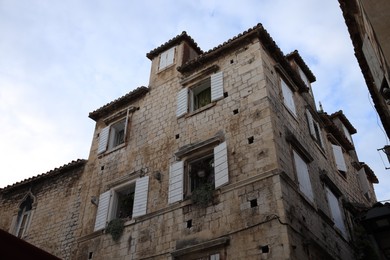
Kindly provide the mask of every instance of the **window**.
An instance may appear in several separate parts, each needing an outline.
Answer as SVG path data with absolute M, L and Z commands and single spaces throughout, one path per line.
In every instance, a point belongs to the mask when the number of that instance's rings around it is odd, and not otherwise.
M 341 147 L 337 145 L 332 144 L 333 152 L 337 168 L 343 175 L 345 178 L 345 174 L 347 171 L 346 163 L 345 162 L 343 152 Z
M 146 176 L 138 179 L 134 182 L 127 183 L 113 188 L 103 193 L 99 197 L 99 201 L 94 230 L 96 231 L 104 228 L 109 221 L 116 218 L 129 219 L 140 216 L 145 215 L 147 208 L 147 197 L 148 193 L 149 177 Z
M 364 167 L 362 167 L 358 172 L 358 177 L 360 185 L 360 186 L 364 195 L 367 199 L 370 199 L 370 195 L 369 190 L 370 190 L 366 172 L 365 171 Z
M 177 117 L 185 115 L 188 111 L 190 112 L 195 111 L 213 102 L 224 97 L 223 88 L 223 72 L 218 72 L 210 76 L 187 88 L 184 88 L 179 91 L 177 97 L 177 109 L 176 113 Z
M 284 103 L 289 110 L 295 115 L 296 115 L 296 110 L 294 100 L 293 98 L 294 94 L 290 87 L 287 85 L 283 79 L 281 79 L 281 85 L 283 97 L 284 99 Z
M 293 149 L 293 154 L 295 165 L 295 169 L 297 174 L 299 186 L 300 191 L 312 202 L 314 202 L 314 198 L 311 183 L 307 165 L 306 163 L 298 153 L 294 150 Z
M 323 142 L 321 134 L 321 130 L 318 122 L 314 120 L 312 115 L 310 111 L 307 108 L 306 110 L 307 120 L 308 122 L 310 133 L 313 138 L 317 143 L 321 147 L 323 147 Z
M 349 131 L 345 126 L 346 125 L 342 124 L 343 131 L 346 137 L 349 141 L 350 143 L 354 143 L 352 141 L 352 137 Z
M 213 188 L 217 188 L 228 183 L 229 179 L 228 176 L 228 172 L 227 149 L 226 142 L 224 142 L 214 147 L 213 152 L 208 153 L 204 153 L 200 156 L 193 156 L 185 160 L 181 160 L 170 165 L 169 187 L 168 202 L 172 203 L 180 201 L 186 196 L 190 196 L 191 192 L 205 184 L 210 184 Z
M 173 47 L 169 49 L 160 54 L 159 70 L 162 70 L 172 64 L 174 60 L 175 48 Z
M 325 186 L 328 203 L 332 219 L 334 223 L 335 227 L 336 227 L 340 230 L 345 238 L 347 234 L 343 218 L 338 199 L 334 193 L 327 187 Z
M 127 130 L 127 117 L 126 117 L 102 129 L 99 136 L 99 139 L 98 154 L 102 153 L 108 150 L 108 151 L 124 143 L 125 141 L 126 134 Z
M 15 235 L 20 238 L 24 237 L 26 235 L 30 220 L 30 218 L 32 210 L 33 198 L 29 195 L 27 195 L 27 196 L 21 204 L 19 208 L 18 215 L 17 215 Z

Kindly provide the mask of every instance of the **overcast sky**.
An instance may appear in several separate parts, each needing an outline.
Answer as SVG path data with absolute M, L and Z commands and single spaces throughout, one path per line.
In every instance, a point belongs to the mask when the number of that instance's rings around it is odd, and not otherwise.
M 354 55 L 351 41 L 337 0 L 328 1 L 320 0 L 242 0 L 238 1 L 152 0 L 137 1 L 121 0 L 104 1 L 100 0 L 0 0 L 0 148 L 0 188 L 64 165 L 77 158 L 88 159 L 94 128 L 94 121 L 88 118 L 88 113 L 140 86 L 147 86 L 151 62 L 145 57 L 146 53 L 185 31 L 206 51 L 261 22 L 285 54 L 297 49 L 317 78 L 312 87 L 317 101 L 322 103 L 328 115 L 341 109 L 358 131 L 353 137 L 360 162 L 365 162 L 374 170 L 381 184 L 375 185 L 378 200 L 390 199 L 390 171 L 385 169 L 389 164 L 383 153 L 378 152 L 388 141 L 373 105 Z

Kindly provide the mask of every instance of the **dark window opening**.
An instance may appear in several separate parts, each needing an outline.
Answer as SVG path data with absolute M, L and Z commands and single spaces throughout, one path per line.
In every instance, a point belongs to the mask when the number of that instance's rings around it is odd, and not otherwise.
M 191 89 L 191 94 L 192 98 L 191 103 L 192 103 L 192 107 L 191 111 L 194 111 L 198 109 L 211 103 L 211 78 L 206 78 L 208 79 L 204 80 Z
M 236 108 L 234 111 L 233 109 L 233 114 L 238 114 L 239 112 L 238 108 L 237 110 Z
M 88 259 L 92 259 L 93 255 L 93 252 L 89 252 L 88 257 Z
M 269 253 L 269 246 L 267 245 L 265 246 L 261 246 L 261 249 L 262 253 Z
M 214 156 L 212 155 L 208 155 L 201 158 L 198 158 L 189 162 L 188 164 L 189 170 L 189 192 L 191 192 L 196 189 L 201 187 L 204 185 L 210 185 L 214 190 Z
M 257 207 L 258 206 L 257 201 L 257 199 L 252 199 L 254 200 L 250 200 L 250 204 L 251 208 Z
M 186 222 L 186 226 L 187 228 L 191 228 L 192 226 L 192 220 L 191 219 Z
M 31 196 L 29 194 L 21 204 L 19 208 L 17 219 L 17 223 L 16 236 L 20 238 L 23 237 L 24 234 L 27 228 L 28 223 L 29 221 L 30 213 L 32 209 L 33 200 Z
M 254 141 L 254 137 L 252 136 L 253 137 L 249 137 L 248 140 L 248 144 L 252 144 Z
M 175 137 L 177 139 L 181 136 L 178 134 L 176 134 Z
M 224 94 L 223 92 L 224 98 L 228 97 L 228 92 L 224 92 Z
M 134 197 L 135 187 L 133 184 L 132 186 L 124 188 L 124 189 L 117 191 L 116 190 L 117 202 L 117 207 L 115 217 L 118 218 L 132 218 L 133 209 L 134 201 Z

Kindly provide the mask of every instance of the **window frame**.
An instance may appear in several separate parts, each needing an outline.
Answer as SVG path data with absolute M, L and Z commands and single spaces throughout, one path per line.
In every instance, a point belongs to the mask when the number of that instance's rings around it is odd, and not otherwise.
M 158 71 L 161 71 L 169 67 L 174 64 L 175 56 L 175 47 L 172 47 L 168 49 L 160 54 L 159 59 L 160 57 L 159 62 Z
M 149 176 L 145 176 L 113 187 L 106 191 L 100 194 L 99 199 L 98 209 L 97 209 L 95 222 L 94 231 L 97 231 L 105 228 L 108 222 L 114 219 L 118 218 L 118 200 L 119 198 L 118 193 L 128 188 L 134 190 L 134 195 L 132 209 L 132 213 L 131 217 L 122 218 L 128 221 L 132 220 L 147 213 L 147 207 L 149 188 Z
M 177 94 L 177 106 L 176 113 L 177 119 L 189 113 L 195 113 L 204 109 L 208 108 L 212 104 L 217 101 L 224 98 L 224 91 L 223 70 L 215 73 L 205 75 L 201 77 L 199 76 L 195 82 L 189 81 L 193 83 L 189 85 L 188 82 Z M 204 105 L 199 107 L 195 107 L 194 100 L 196 93 L 199 88 L 203 90 L 210 88 L 210 102 Z
M 314 119 L 312 114 L 309 109 L 306 108 L 306 116 L 308 124 L 309 131 L 312 137 L 319 146 L 323 149 L 324 149 L 324 141 L 323 141 L 321 128 L 318 122 Z
M 107 125 L 106 127 L 102 128 L 99 134 L 98 147 L 97 151 L 98 155 L 104 154 L 104 153 L 113 151 L 126 145 L 129 120 L 129 109 L 127 109 L 127 114 L 119 119 L 116 120 Z M 122 128 L 123 126 L 123 139 L 124 140 L 119 143 L 115 144 L 115 139 L 117 139 L 118 134 Z M 120 125 L 123 124 L 119 129 L 118 125 Z
M 295 103 L 294 96 L 294 92 L 295 92 L 286 82 L 282 77 L 278 77 L 280 78 L 280 86 L 283 98 L 283 102 L 286 108 L 296 117 L 297 115 L 296 105 Z
M 310 178 L 308 163 L 305 159 L 297 150 L 293 148 L 292 150 L 294 166 L 294 169 L 297 177 L 298 185 L 300 191 L 304 196 L 306 198 L 311 202 L 314 203 L 314 195 L 313 191 L 312 182 Z
M 178 161 L 173 162 L 170 166 L 169 180 L 168 203 L 170 204 L 190 198 L 192 192 L 191 190 L 191 186 L 189 169 L 188 165 L 192 162 L 213 156 L 214 163 L 213 168 L 214 168 L 213 179 L 213 186 L 214 190 L 215 190 L 229 182 L 228 160 L 227 151 L 227 147 L 226 142 L 223 142 L 211 147 L 200 147 L 201 151 L 197 152 L 194 152 L 190 154 L 186 154 Z
M 340 231 L 344 238 L 347 238 L 348 235 L 345 221 L 345 217 L 342 211 L 342 208 L 340 204 L 339 198 L 331 189 L 331 188 L 326 185 L 325 184 L 325 189 L 326 197 L 330 214 L 330 216 L 333 222 L 335 227 Z

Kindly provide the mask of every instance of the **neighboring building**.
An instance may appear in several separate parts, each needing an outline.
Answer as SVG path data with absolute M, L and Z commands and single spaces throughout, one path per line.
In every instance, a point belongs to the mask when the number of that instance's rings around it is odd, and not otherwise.
M 73 237 L 78 242 L 68 241 L 72 259 L 349 259 L 356 259 L 360 253 L 353 244 L 357 238 L 354 231 L 356 213 L 369 207 L 376 202 L 372 183 L 377 183 L 377 179 L 368 166 L 358 160 L 352 138 L 356 130 L 341 111 L 329 115 L 322 111 L 317 112 L 310 85 L 316 79 L 297 51 L 285 56 L 260 24 L 209 51 L 203 52 L 185 32 L 148 53 L 147 56 L 152 62 L 149 86 L 137 88 L 126 95 L 90 113 L 89 117 L 97 122 L 89 157 L 82 174 L 70 189 L 67 208 L 80 202 Z M 33 203 L 41 203 L 35 191 L 19 190 L 19 199 L 13 202 L 14 213 L 3 213 L 9 220 L 0 222 L 2 229 L 12 227 L 11 217 L 22 206 L 25 194 L 36 196 Z M 2 193 L 9 190 L 17 191 L 18 184 L 1 190 L 0 209 L 11 200 Z M 124 221 L 123 234 L 116 240 L 115 235 L 121 232 L 117 219 Z M 45 220 L 47 224 L 54 222 L 52 227 L 64 226 L 52 218 Z M 59 246 L 58 251 L 48 251 L 60 257 L 64 248 Z M 39 221 L 35 212 L 30 222 Z M 47 184 L 49 189 L 58 190 L 54 185 Z M 62 229 L 62 238 L 68 234 Z M 55 200 L 59 205 L 62 198 Z
M 390 22 L 390 1 L 386 0 L 377 0 L 373 1 L 365 0 L 339 0 L 340 4 L 354 47 L 355 54 L 363 74 L 370 93 L 387 135 L 390 139 L 390 112 L 389 108 L 390 102 L 390 44 L 390 32 L 389 28 Z
M 85 160 L 77 160 L 48 172 L 4 188 L 0 190 L 0 228 L 52 254 L 64 259 L 69 259 L 71 256 L 71 250 L 77 246 L 78 229 L 81 224 L 80 219 L 81 202 L 84 200 L 80 183 L 80 178 L 84 169 L 86 162 Z M 17 248 L 29 248 L 18 242 Z M 18 257 L 21 252 L 16 252 L 14 259 L 20 259 Z M 6 244 L 1 244 L 8 248 L 13 246 Z M 0 258 L 3 256 L 0 249 Z

